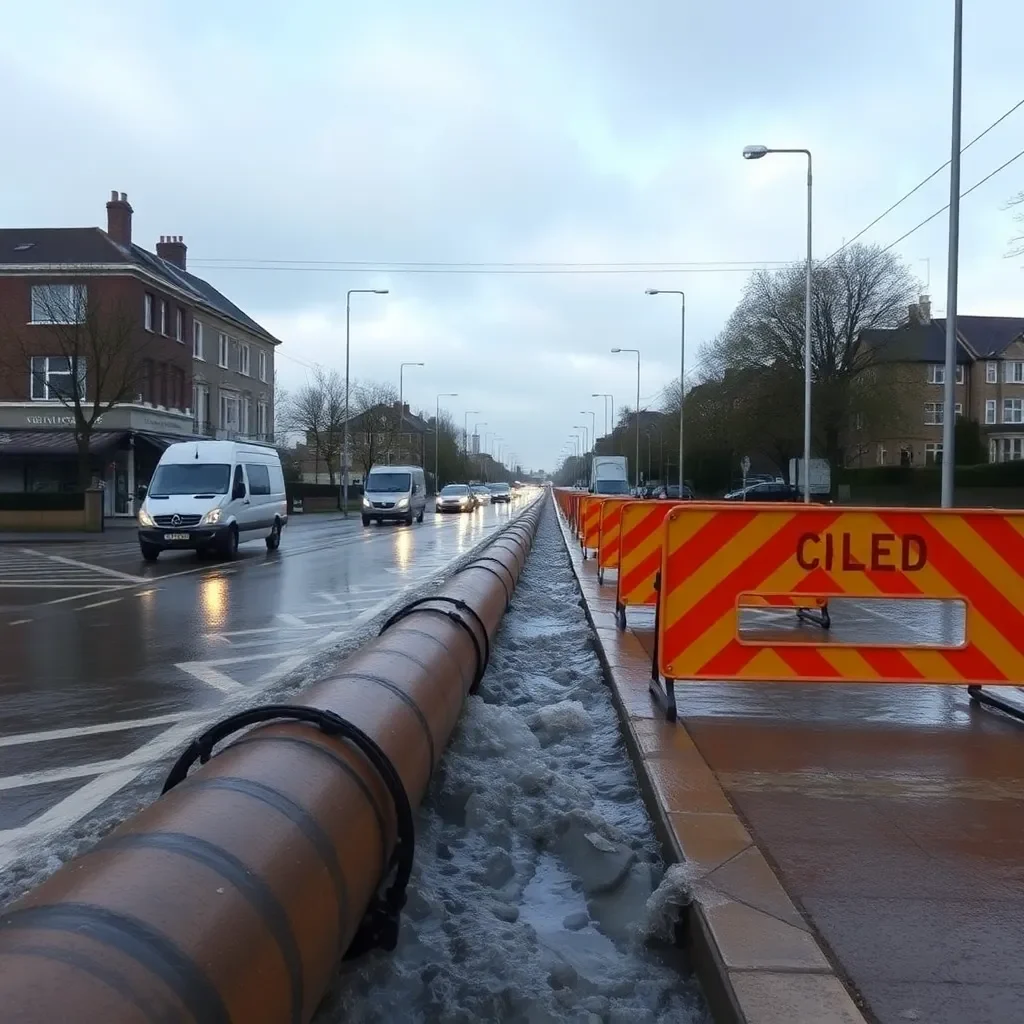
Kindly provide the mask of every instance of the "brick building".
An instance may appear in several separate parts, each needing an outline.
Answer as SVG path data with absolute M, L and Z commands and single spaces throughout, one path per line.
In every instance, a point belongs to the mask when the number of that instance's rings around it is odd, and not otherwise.
M 132 515 L 137 484 L 147 482 L 161 451 L 172 441 L 194 436 L 273 439 L 273 358 L 277 340 L 207 282 L 186 271 L 186 245 L 180 236 L 162 236 L 153 253 L 132 242 L 132 208 L 125 194 L 113 192 L 107 205 L 107 228 L 0 228 L 0 491 L 75 490 L 80 486 L 79 443 L 81 427 L 76 404 L 87 414 L 113 403 L 96 421 L 88 439 L 88 470 L 105 488 L 105 514 Z

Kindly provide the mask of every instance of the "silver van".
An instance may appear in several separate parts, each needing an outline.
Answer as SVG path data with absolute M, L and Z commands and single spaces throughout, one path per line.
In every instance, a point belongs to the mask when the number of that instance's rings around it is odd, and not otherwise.
M 143 559 L 155 562 L 164 549 L 194 549 L 200 557 L 213 553 L 233 559 L 240 542 L 263 538 L 269 551 L 277 550 L 288 518 L 284 479 L 279 454 L 272 446 L 230 441 L 198 440 L 171 444 L 162 455 L 138 511 L 138 538 Z
M 362 501 L 362 524 L 368 527 L 372 519 L 380 523 L 389 520 L 410 523 L 423 521 L 426 502 L 425 476 L 421 466 L 373 466 L 364 482 L 364 495 Z

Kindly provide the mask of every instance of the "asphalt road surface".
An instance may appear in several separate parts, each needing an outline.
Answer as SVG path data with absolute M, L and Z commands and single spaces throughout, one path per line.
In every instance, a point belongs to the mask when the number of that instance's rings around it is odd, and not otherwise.
M 423 524 L 362 527 L 359 518 L 293 516 L 278 552 L 268 553 L 262 540 L 244 543 L 233 562 L 199 561 L 192 552 L 165 552 L 154 565 L 142 561 L 133 531 L 111 531 L 100 541 L 76 544 L 0 544 L 0 872 L 21 854 L 91 814 L 158 760 L 179 752 L 199 726 L 233 697 L 247 697 L 297 675 L 399 599 L 403 593 L 428 583 L 518 512 L 523 503 L 487 507 L 468 515 L 427 516 Z

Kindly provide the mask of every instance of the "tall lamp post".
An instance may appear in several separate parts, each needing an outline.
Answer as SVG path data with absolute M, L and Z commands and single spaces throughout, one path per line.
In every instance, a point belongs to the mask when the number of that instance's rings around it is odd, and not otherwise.
M 590 415 L 592 420 L 591 427 L 590 442 L 590 446 L 592 454 L 596 449 L 596 415 L 593 411 L 581 410 L 581 415 Z
M 640 393 L 641 371 L 641 353 L 639 349 L 629 348 L 614 348 L 610 351 L 615 354 L 624 353 L 632 353 L 637 355 L 637 383 L 635 416 L 636 414 L 636 453 L 635 486 L 639 489 L 640 437 Z
M 397 435 L 397 440 L 399 447 L 401 446 L 402 428 L 404 425 L 405 412 L 404 414 L 404 369 L 408 366 L 424 367 L 424 362 L 402 362 L 400 365 L 400 392 L 398 428 Z
M 681 290 L 653 289 L 646 289 L 646 295 L 655 295 L 666 294 L 677 295 L 681 298 L 680 345 L 680 407 L 679 430 L 679 476 L 680 498 L 684 495 L 684 472 L 683 468 L 684 452 L 683 434 L 684 424 L 685 378 L 685 310 L 686 306 L 685 293 Z
M 435 427 L 435 494 L 439 493 L 440 489 L 439 478 L 439 445 L 440 425 L 439 421 L 440 405 L 440 398 L 445 397 L 458 397 L 458 393 L 442 393 L 437 396 L 436 402 Z
M 342 500 L 343 516 L 347 518 L 348 514 L 348 483 L 350 460 L 350 433 L 349 426 L 350 398 L 350 320 L 351 298 L 352 294 L 388 294 L 389 289 L 351 289 L 346 292 L 346 343 L 345 366 L 345 416 L 344 439 L 344 465 L 342 469 Z
M 476 415 L 480 414 L 480 411 L 476 410 L 465 411 L 464 418 L 464 452 L 468 461 L 469 451 L 468 419 L 469 415 Z
M 955 458 L 954 444 L 955 438 L 956 333 L 957 327 L 960 169 L 961 129 L 962 34 L 963 0 L 955 0 L 950 182 L 950 196 L 948 230 L 948 252 L 945 357 L 943 445 L 941 468 L 941 506 L 947 508 L 953 505 Z
M 606 437 L 609 432 L 609 419 L 608 408 L 609 400 L 611 403 L 611 417 L 614 418 L 614 402 L 612 394 L 594 393 L 591 397 L 601 397 L 604 401 L 604 427 Z
M 769 154 L 804 154 L 807 160 L 807 246 L 805 292 L 804 387 L 804 458 L 803 481 L 804 502 L 810 503 L 811 406 L 812 360 L 811 333 L 812 311 L 812 156 L 810 150 L 797 148 L 770 148 L 763 145 L 754 145 L 743 148 L 743 158 L 750 160 L 760 159 Z

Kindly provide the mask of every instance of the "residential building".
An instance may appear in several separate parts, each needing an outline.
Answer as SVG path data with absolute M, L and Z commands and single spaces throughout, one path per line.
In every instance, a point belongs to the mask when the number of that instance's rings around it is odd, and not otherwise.
M 153 253 L 132 242 L 132 208 L 125 193 L 112 192 L 107 207 L 107 227 L 0 229 L 0 490 L 73 490 L 79 487 L 75 396 L 88 416 L 98 400 L 103 411 L 88 439 L 94 482 L 104 485 L 106 515 L 134 515 L 137 484 L 147 482 L 163 449 L 173 441 L 192 436 L 273 438 L 274 351 L 279 341 L 207 282 L 186 271 L 186 247 L 181 236 L 162 236 Z
M 891 330 L 867 330 L 861 333 L 859 343 L 869 348 L 867 377 L 891 402 L 892 410 L 872 424 L 870 413 L 853 420 L 847 440 L 848 463 L 868 465 L 925 465 L 941 463 L 943 442 L 946 319 L 931 317 L 928 296 L 910 306 L 907 324 Z M 955 415 L 979 423 L 990 463 L 1024 459 L 1024 318 L 959 315 L 957 321 Z

